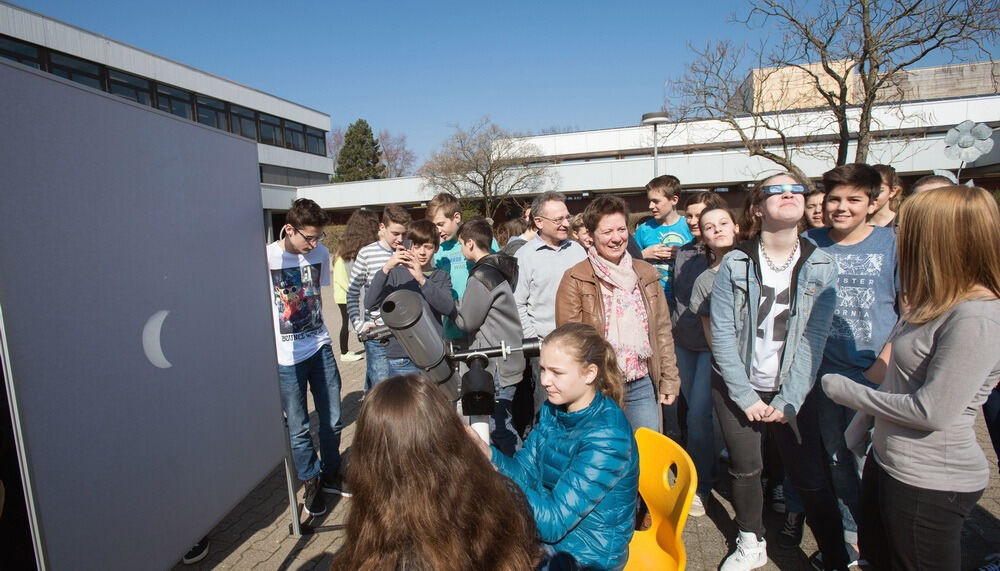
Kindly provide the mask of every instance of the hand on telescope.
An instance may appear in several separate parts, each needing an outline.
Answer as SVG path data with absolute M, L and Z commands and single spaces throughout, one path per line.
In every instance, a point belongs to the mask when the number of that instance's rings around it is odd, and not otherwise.
M 492 460 L 492 452 L 490 446 L 485 442 L 480 437 L 470 425 L 464 425 L 467 434 L 488 459 Z

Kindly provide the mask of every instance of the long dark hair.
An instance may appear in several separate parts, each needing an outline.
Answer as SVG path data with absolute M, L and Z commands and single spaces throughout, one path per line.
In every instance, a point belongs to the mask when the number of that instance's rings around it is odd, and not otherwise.
M 360 208 L 352 213 L 347 222 L 345 230 L 339 241 L 337 252 L 337 256 L 342 258 L 346 261 L 354 260 L 357 256 L 359 249 L 378 240 L 379 218 L 375 212 L 364 208 Z
M 534 568 L 541 557 L 530 509 L 513 482 L 500 475 L 470 437 L 454 407 L 440 390 L 417 374 L 393 377 L 378 384 L 366 397 L 358 419 L 347 476 L 353 494 L 346 522 L 345 546 L 334 560 L 333 570 L 476 570 L 517 571 Z

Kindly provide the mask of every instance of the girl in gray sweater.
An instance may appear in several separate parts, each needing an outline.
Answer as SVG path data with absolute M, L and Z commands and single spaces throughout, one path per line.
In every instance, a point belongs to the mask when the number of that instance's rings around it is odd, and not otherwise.
M 824 375 L 823 388 L 832 400 L 860 411 L 846 431 L 847 443 L 859 454 L 866 448 L 869 429 L 874 424 L 872 447 L 862 478 L 862 512 L 859 524 L 860 553 L 877 569 L 961 569 L 960 535 L 963 522 L 988 484 L 990 470 L 973 428 L 977 412 L 1000 377 L 1000 356 L 995 349 L 1000 335 L 1000 214 L 993 198 L 983 189 L 953 186 L 932 190 L 912 197 L 901 208 L 899 230 L 899 266 L 906 311 L 891 337 L 892 351 L 883 383 L 876 391 L 839 375 Z

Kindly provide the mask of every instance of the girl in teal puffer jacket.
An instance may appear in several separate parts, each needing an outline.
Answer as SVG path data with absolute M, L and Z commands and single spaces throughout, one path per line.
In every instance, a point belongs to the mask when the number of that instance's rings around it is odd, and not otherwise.
M 629 542 L 633 533 L 638 481 L 638 452 L 631 428 L 620 407 L 623 385 L 613 349 L 590 325 L 568 323 L 556 329 L 544 339 L 541 351 L 541 382 L 549 398 L 541 410 L 539 423 L 512 459 L 494 448 L 490 450 L 491 459 L 500 472 L 516 482 L 529 501 L 540 537 L 552 553 L 568 552 L 585 568 L 622 569 L 627 561 Z

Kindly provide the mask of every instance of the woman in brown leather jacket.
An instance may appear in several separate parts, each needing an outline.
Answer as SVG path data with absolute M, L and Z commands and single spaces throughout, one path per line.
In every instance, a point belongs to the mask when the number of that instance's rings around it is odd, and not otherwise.
M 592 325 L 613 346 L 626 381 L 624 391 L 625 413 L 634 431 L 642 425 L 660 433 L 661 423 L 658 403 L 672 404 L 680 391 L 680 382 L 675 359 L 669 311 L 657 270 L 646 262 L 632 258 L 626 250 L 629 236 L 627 225 L 628 210 L 623 200 L 614 196 L 602 196 L 591 203 L 583 214 L 584 224 L 594 239 L 594 245 L 588 249 L 588 258 L 567 270 L 560 283 L 556 299 L 556 326 L 572 321 Z

